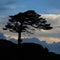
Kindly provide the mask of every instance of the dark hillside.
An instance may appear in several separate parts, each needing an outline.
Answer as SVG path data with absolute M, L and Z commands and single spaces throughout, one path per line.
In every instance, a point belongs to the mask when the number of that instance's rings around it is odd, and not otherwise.
M 0 60 L 2 58 L 2 60 L 3 60 L 3 58 L 8 59 L 8 60 L 32 60 L 32 59 L 35 59 L 38 60 L 38 59 L 40 60 L 44 58 L 44 59 L 55 59 L 55 60 L 60 59 L 60 55 L 57 55 L 58 54 L 52 53 L 52 52 L 49 52 L 47 48 L 43 48 L 41 45 L 35 44 L 34 43 L 23 43 L 23 44 L 21 44 L 20 48 L 18 48 L 18 46 L 15 44 L 9 41 L 6 40 L 0 40 Z M 4 57 L 2 58 L 2 57 Z

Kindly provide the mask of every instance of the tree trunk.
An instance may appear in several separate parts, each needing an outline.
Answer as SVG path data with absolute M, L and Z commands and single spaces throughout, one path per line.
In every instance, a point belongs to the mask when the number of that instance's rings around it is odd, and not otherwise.
M 18 47 L 20 47 L 22 39 L 21 39 L 22 27 L 23 24 L 21 23 L 19 30 L 18 37 Z
M 21 21 L 21 24 L 19 28 L 19 29 L 18 33 L 19 31 L 18 36 L 18 47 L 20 47 L 22 39 L 21 38 L 22 29 L 23 23 Z
M 21 33 L 18 33 L 18 46 L 20 46 L 21 42 Z

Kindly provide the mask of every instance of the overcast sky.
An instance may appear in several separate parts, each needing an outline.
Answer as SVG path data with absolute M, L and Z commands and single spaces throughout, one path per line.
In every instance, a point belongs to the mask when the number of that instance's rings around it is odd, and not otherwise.
M 10 35 L 12 33 L 8 32 L 7 34 L 7 31 L 2 31 L 2 29 L 1 29 L 4 25 L 5 24 L 6 24 L 7 19 L 8 21 L 8 16 L 11 15 L 18 14 L 16 13 L 23 12 L 29 10 L 34 10 L 38 13 L 43 15 L 41 16 L 47 19 L 49 23 L 52 23 L 50 24 L 54 27 L 52 28 L 54 29 L 47 31 L 42 30 L 41 32 L 37 31 L 36 33 L 38 34 L 33 36 L 33 37 L 37 37 L 41 40 L 46 40 L 44 41 L 50 42 L 50 43 L 55 41 L 56 42 L 60 42 L 60 0 L 0 0 L 0 32 L 4 33 L 2 34 L 6 34 Z M 13 36 L 13 33 L 12 34 Z

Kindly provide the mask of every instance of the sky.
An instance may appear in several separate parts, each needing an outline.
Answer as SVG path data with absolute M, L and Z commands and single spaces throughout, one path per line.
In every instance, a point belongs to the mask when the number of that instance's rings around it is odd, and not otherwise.
M 48 42 L 46 43 L 60 42 L 60 0 L 0 0 L 0 32 L 4 34 L 5 34 L 5 36 L 9 38 L 14 37 L 12 38 L 17 38 L 17 34 L 12 33 L 8 31 L 3 31 L 2 29 L 7 22 L 8 20 L 8 16 L 11 15 L 18 14 L 16 13 L 23 12 L 29 10 L 34 10 L 38 13 L 42 15 L 42 17 L 46 18 L 49 24 L 50 22 L 53 27 L 53 29 L 48 31 L 44 30 L 38 31 L 37 29 L 36 32 L 34 35 L 28 36 L 30 37 L 34 36 L 32 37 L 37 37 L 41 40 Z M 28 37 L 26 35 L 23 37 Z M 16 36 L 13 36 L 14 35 Z
M 23 12 L 27 10 L 34 10 L 38 13 L 45 14 L 53 14 L 51 13 L 56 14 L 60 14 L 60 0 L 0 0 L 0 15 L 5 16 L 11 15 L 14 14 L 21 12 Z

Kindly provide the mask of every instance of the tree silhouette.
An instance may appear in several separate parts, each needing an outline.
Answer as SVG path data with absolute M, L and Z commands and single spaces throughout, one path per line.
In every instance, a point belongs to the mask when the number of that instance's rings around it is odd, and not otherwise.
M 27 10 L 29 11 L 19 13 L 13 16 L 8 16 L 10 17 L 9 21 L 5 27 L 5 28 L 2 29 L 7 30 L 8 30 L 12 32 L 17 32 L 18 34 L 18 45 L 20 45 L 21 39 L 21 34 L 22 32 L 26 32 L 30 33 L 32 32 L 28 30 L 31 28 L 28 27 L 31 26 L 34 28 L 40 29 L 49 30 L 53 28 L 50 26 L 50 24 L 45 23 L 47 22 L 46 19 L 42 18 L 41 19 L 41 15 L 36 13 L 34 10 Z M 35 30 L 33 29 L 31 29 L 31 30 Z

